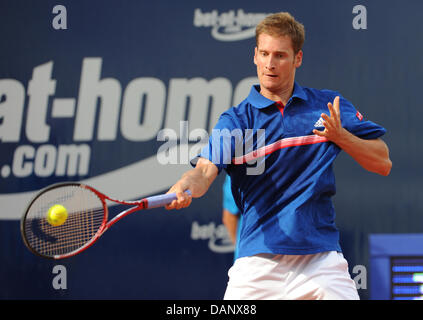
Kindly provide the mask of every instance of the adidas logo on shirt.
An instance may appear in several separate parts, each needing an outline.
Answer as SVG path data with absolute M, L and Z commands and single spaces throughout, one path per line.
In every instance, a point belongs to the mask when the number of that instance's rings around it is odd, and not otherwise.
M 319 127 L 324 127 L 323 123 L 324 121 L 322 117 L 320 117 L 318 121 L 314 124 L 314 127 L 318 128 Z

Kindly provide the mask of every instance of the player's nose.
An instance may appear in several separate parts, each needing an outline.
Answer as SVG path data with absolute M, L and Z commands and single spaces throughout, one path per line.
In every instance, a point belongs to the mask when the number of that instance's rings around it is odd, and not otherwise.
M 273 57 L 271 56 L 270 55 L 266 62 L 265 66 L 267 70 L 274 70 L 275 68 L 275 61 Z

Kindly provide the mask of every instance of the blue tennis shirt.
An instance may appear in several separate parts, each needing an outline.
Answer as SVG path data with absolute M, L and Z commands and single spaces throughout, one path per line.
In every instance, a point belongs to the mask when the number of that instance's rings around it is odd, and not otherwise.
M 232 195 L 231 185 L 231 181 L 230 176 L 227 175 L 223 184 L 222 191 L 223 204 L 223 208 L 229 211 L 231 214 L 236 215 L 240 212 L 236 204 Z
M 312 133 L 313 129 L 324 130 L 321 113 L 329 114 L 327 103 L 332 102 L 336 96 L 340 96 L 340 106 L 341 120 L 343 127 L 353 134 L 364 139 L 374 139 L 383 135 L 386 131 L 383 127 L 365 119 L 350 102 L 336 92 L 302 87 L 295 82 L 292 96 L 285 106 L 268 99 L 261 95 L 259 85 L 253 86 L 247 98 L 237 106 L 229 109 L 221 115 L 210 136 L 208 145 L 202 150 L 199 156 L 211 160 L 219 170 L 225 169 L 232 179 L 232 192 L 243 219 L 238 246 L 238 258 L 263 253 L 303 255 L 327 251 L 342 251 L 339 242 L 339 232 L 335 224 L 335 212 L 331 198 L 336 193 L 335 180 L 332 164 L 341 150 L 337 145 Z

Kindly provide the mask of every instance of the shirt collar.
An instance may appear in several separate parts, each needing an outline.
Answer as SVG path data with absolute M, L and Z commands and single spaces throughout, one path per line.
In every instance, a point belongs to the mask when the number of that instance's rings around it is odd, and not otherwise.
M 253 106 L 259 109 L 265 108 L 275 103 L 275 101 L 269 99 L 260 94 L 260 85 L 253 85 L 247 98 L 247 99 L 251 104 Z M 294 98 L 298 98 L 306 101 L 308 99 L 306 94 L 302 87 L 295 82 L 294 83 L 294 88 L 292 96 L 291 96 L 290 100 Z

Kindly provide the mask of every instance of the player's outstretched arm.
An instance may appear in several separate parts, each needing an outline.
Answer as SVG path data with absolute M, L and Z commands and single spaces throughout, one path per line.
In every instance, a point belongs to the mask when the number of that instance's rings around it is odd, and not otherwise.
M 206 193 L 210 186 L 217 176 L 218 170 L 216 166 L 210 161 L 203 158 L 199 158 L 196 167 L 184 173 L 180 180 L 173 185 L 169 190 L 168 193 L 176 193 L 178 199 L 166 206 L 166 209 L 179 209 L 187 207 L 191 204 L 192 198 L 197 198 L 202 196 Z M 189 196 L 183 191 L 190 190 L 192 195 L 193 196 Z
M 335 143 L 342 149 L 355 159 L 363 168 L 371 172 L 377 173 L 385 176 L 389 175 L 392 165 L 392 163 L 389 157 L 389 150 L 385 142 L 380 139 L 374 139 L 368 140 L 362 139 L 352 134 L 342 127 L 340 118 L 339 97 L 336 97 L 333 103 L 328 103 L 328 107 L 331 115 L 322 114 L 325 129 L 323 131 L 313 130 L 316 135 L 322 136 Z
M 345 138 L 338 145 L 362 166 L 366 170 L 385 176 L 389 175 L 392 165 L 392 163 L 389 157 L 389 150 L 385 142 L 381 139 L 365 140 L 357 137 L 345 130 Z

